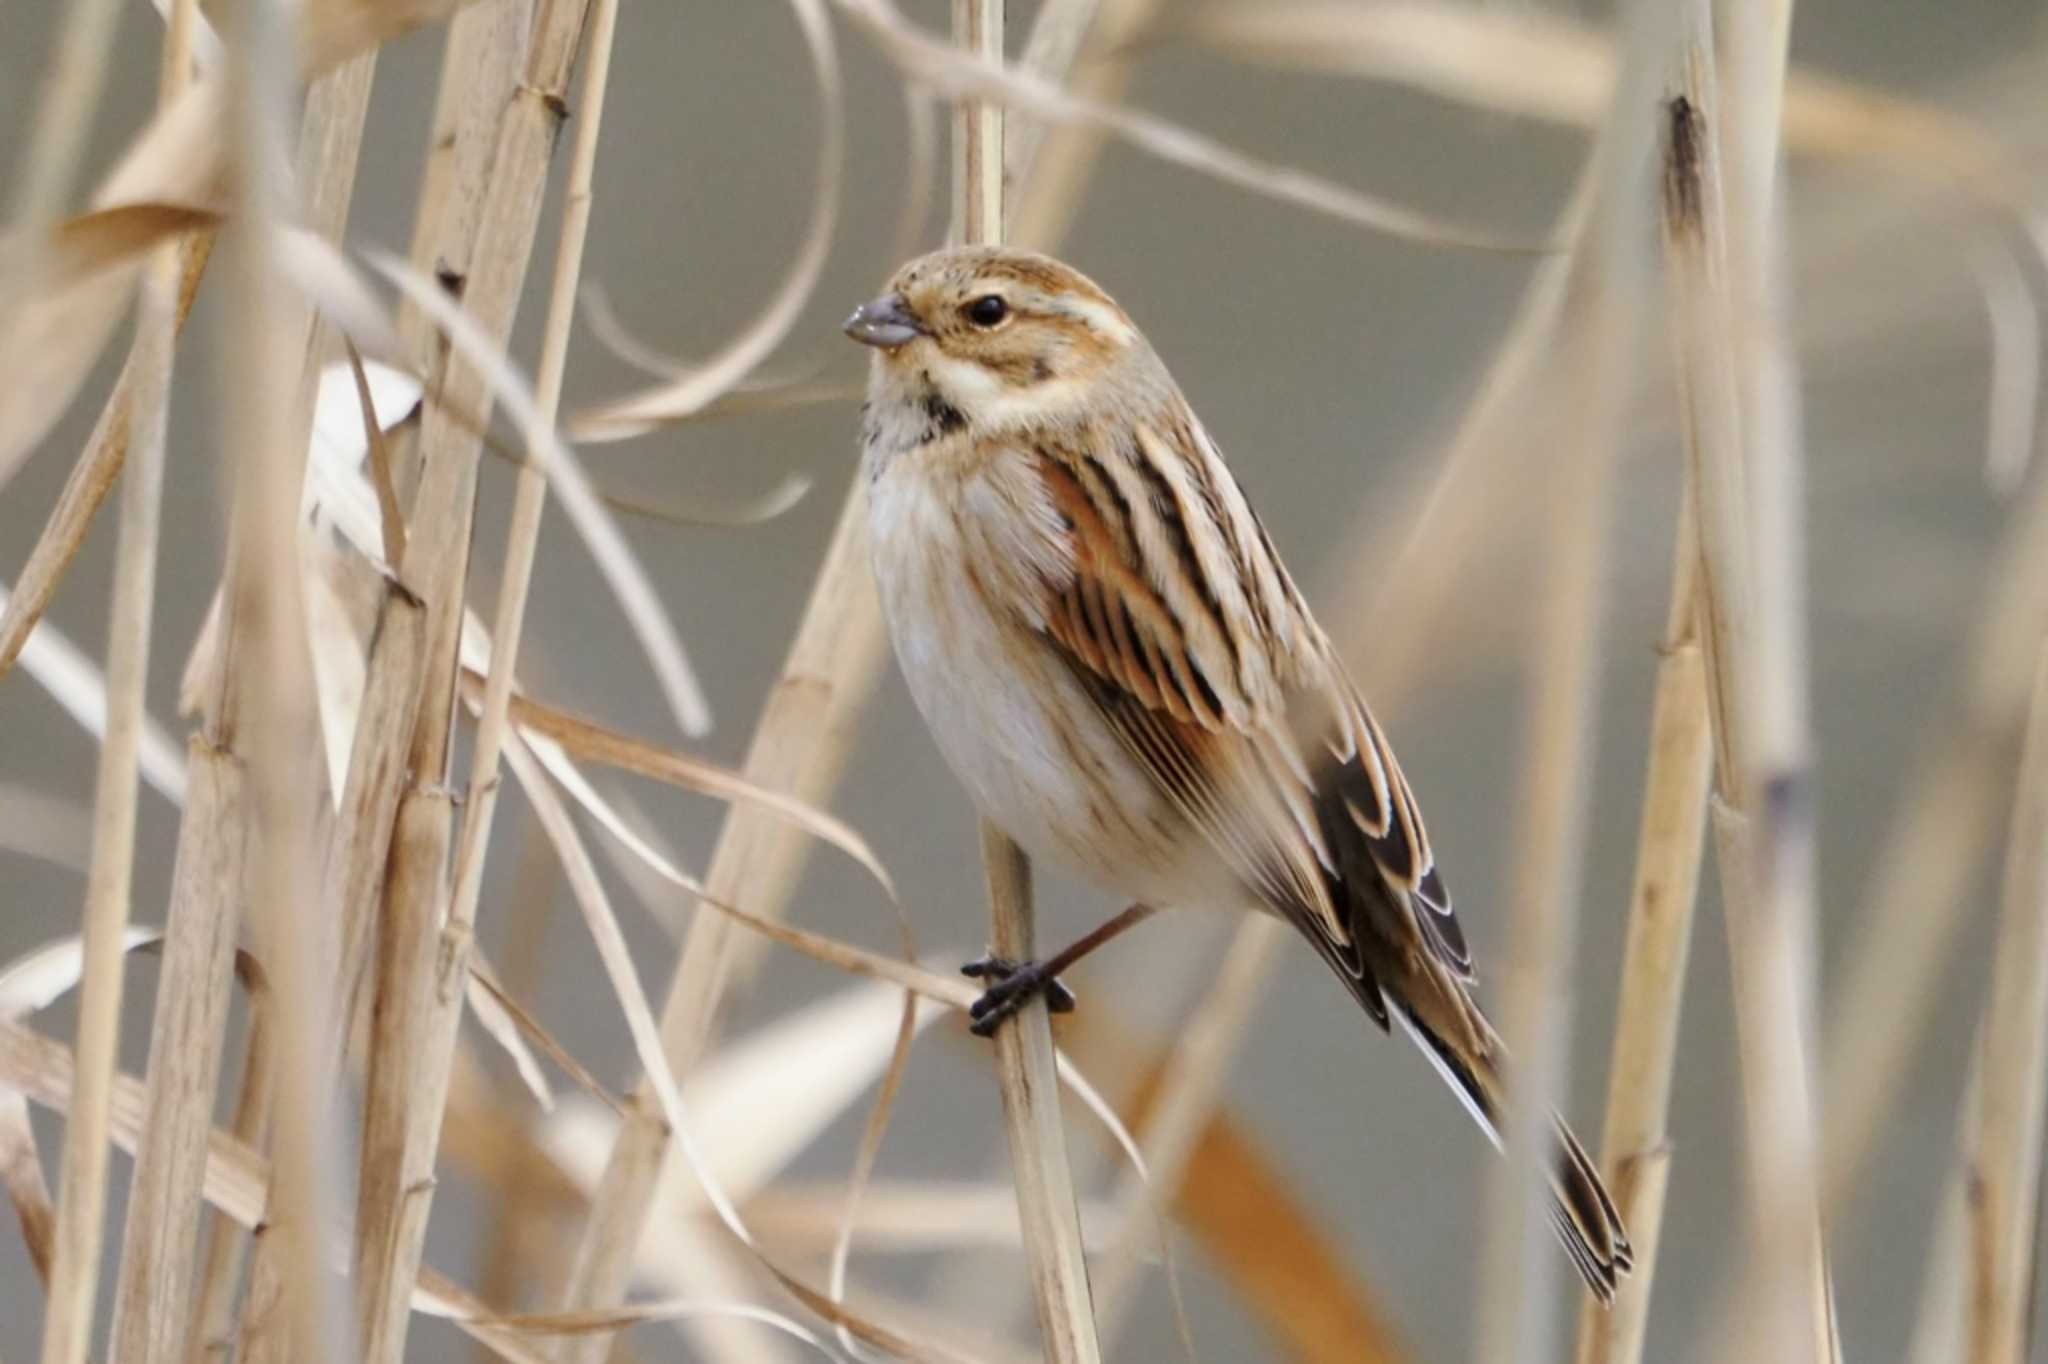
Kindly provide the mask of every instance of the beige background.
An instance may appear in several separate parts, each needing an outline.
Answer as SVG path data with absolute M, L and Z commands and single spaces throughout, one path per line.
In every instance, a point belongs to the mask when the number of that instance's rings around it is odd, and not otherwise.
M 1981 474 L 1987 344 L 1967 256 L 1978 226 L 1900 190 L 1910 179 L 1866 167 L 1820 173 L 1802 164 L 1792 177 L 1807 347 L 1813 607 L 1826 963 L 1854 948 L 1865 877 L 1918 740 L 1957 691 L 1957 646 L 1977 601 L 2002 509 Z M 1293 568 L 1318 601 L 1335 601 L 1358 518 L 1384 544 L 1392 491 L 1437 451 L 1520 294 L 1527 263 L 1392 243 L 1112 147 L 1066 250 L 1145 326 L 1223 445 Z M 706 355 L 770 293 L 802 229 L 816 126 L 793 22 L 784 7 L 638 0 L 623 10 L 586 273 L 638 334 L 680 355 Z M 1371 1030 L 1306 951 L 1291 943 L 1228 1092 L 1426 1361 L 1467 1350 L 1486 1149 L 1424 1065 Z M 703 425 L 590 455 L 608 486 L 674 499 L 742 497 L 797 471 L 818 484 L 794 513 L 752 530 L 633 528 L 707 685 L 719 725 L 703 750 L 735 762 L 788 639 L 852 462 L 852 410 L 844 404 Z M 1399 199 L 1527 233 L 1548 222 L 1576 171 L 1581 137 L 1355 82 L 1265 71 L 1168 44 L 1144 64 L 1136 101 L 1230 142 Z M 1641 401 L 1617 509 L 1569 1112 L 1596 1134 L 1675 499 L 1667 399 L 1654 386 Z M 1453 607 L 1443 665 L 1385 719 L 1421 792 L 1482 967 L 1502 952 L 1525 615 L 1509 581 L 1477 579 Z M 1908 1331 L 1988 941 L 1983 908 L 1860 1206 L 1835 1229 L 1841 1317 L 1850 1358 L 1897 1359 Z M 1738 1208 L 1736 1088 L 1724 939 L 1711 900 L 1697 930 L 1673 1120 L 1677 1154 L 1650 1357 L 1675 1359 L 1716 1302 Z M 2039 48 L 2035 7 L 1996 0 L 1820 1 L 1799 7 L 1795 54 L 1824 70 L 1986 113 L 2024 145 L 2040 124 L 2010 66 Z M 971 817 L 892 675 L 885 680 L 836 803 L 891 865 L 924 943 L 955 958 L 978 949 L 981 926 Z M 853 379 L 860 360 L 835 323 L 883 277 L 902 184 L 902 121 L 892 75 L 855 34 L 841 31 L 850 83 L 849 186 L 827 276 L 774 367 Z M 543 538 L 523 673 L 542 690 L 623 727 L 673 736 L 640 657 L 576 540 L 552 517 Z M 173 724 L 175 680 L 219 569 L 212 287 L 180 360 L 150 706 Z M 897 1176 L 983 1174 L 996 1158 L 995 1093 L 973 1048 L 950 1038 L 921 1045 L 882 1169 Z M 403 248 L 437 67 L 438 33 L 393 47 L 381 66 L 351 239 Z M 1155 1041 L 1215 954 L 1218 925 L 1176 918 L 1111 951 L 1074 980 L 1083 998 Z M 539 1013 L 607 1081 L 630 1082 L 630 1049 L 586 938 L 560 889 Z M 95 747 L 19 669 L 0 685 L 0 779 L 89 805 Z M 1 854 L 0 960 L 75 927 L 83 881 L 70 869 Z M 0 500 L 0 577 L 12 581 L 95 411 L 104 378 Z M 842 857 L 819 856 L 796 901 L 799 922 L 886 949 L 894 943 L 883 902 Z M 0 22 L 1 153 L 16 157 L 58 5 L 15 0 Z M 91 155 L 103 166 L 152 104 L 157 19 L 130 3 Z M 1257 1329 L 1186 1250 L 1191 1312 L 1204 1360 L 1269 1358 Z M 103 517 L 51 618 L 98 656 L 114 540 Z M 950 1264 L 869 1254 L 855 1275 L 912 1295 L 971 1278 L 1020 1283 L 1018 1261 L 996 1255 Z M 34 1357 L 40 1299 L 15 1237 L 0 1233 L 0 1359 Z M 778 954 L 737 1013 L 746 1029 L 841 983 L 819 968 Z M 177 826 L 173 810 L 144 796 L 137 917 L 160 917 Z M 478 1202 L 457 1180 L 437 1204 L 430 1258 L 471 1278 Z M 694 861 L 708 852 L 719 808 L 642 790 L 648 808 Z M 510 479 L 485 468 L 475 600 L 491 600 Z M 583 332 L 568 378 L 571 402 L 618 391 L 631 376 Z M 1064 940 L 1113 905 L 1049 877 L 1045 933 Z M 1120 1357 L 1175 1358 L 1163 1292 L 1153 1286 Z M 491 950 L 523 813 L 508 800 L 482 918 Z M 671 955 L 661 930 L 636 914 L 628 924 L 649 987 L 664 988 Z M 820 1178 L 844 1172 L 858 1129 L 844 1120 L 796 1168 Z M 453 1332 L 421 1323 L 411 1357 L 457 1358 Z M 691 1358 L 671 1333 L 637 1332 L 645 1358 Z M 131 1018 L 146 1019 L 154 966 L 132 971 Z M 1536 485 L 1554 451 L 1528 448 L 1512 475 Z M 522 315 L 520 356 L 532 358 L 539 289 Z M 123 1062 L 140 1069 L 147 1037 L 135 1026 Z M 68 1038 L 72 1013 L 60 1006 L 41 1024 Z

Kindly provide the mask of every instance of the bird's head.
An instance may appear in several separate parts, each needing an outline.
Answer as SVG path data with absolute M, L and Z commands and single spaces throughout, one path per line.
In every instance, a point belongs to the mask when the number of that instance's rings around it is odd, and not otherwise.
M 1050 420 L 1082 407 L 1108 378 L 1146 348 L 1138 332 L 1115 302 L 1095 283 L 1069 266 L 1039 254 L 999 248 L 974 247 L 943 250 L 911 261 L 896 272 L 881 295 L 857 308 L 843 326 L 848 337 L 875 348 L 870 400 L 936 404 L 984 430 Z

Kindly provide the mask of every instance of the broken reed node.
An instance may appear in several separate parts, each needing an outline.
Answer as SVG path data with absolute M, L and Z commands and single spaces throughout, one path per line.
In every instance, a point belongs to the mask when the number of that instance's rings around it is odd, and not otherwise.
M 1025 1349 L 980 1325 L 1036 1311 L 1043 1352 L 1056 1360 L 1125 1356 L 1135 1284 L 1156 1266 L 1171 1288 L 1177 1236 L 1201 1248 L 1280 1353 L 1308 1360 L 1409 1359 L 1389 1309 L 1260 1139 L 1224 1084 L 1276 952 L 1245 936 L 1189 993 L 1197 1022 L 1170 1049 L 1134 1045 L 1104 991 L 1060 1027 L 1034 1008 L 996 1040 L 1012 1178 L 942 1185 L 886 1159 L 888 1122 L 915 1040 L 977 993 L 902 935 L 884 952 L 800 925 L 800 867 L 823 842 L 894 901 L 885 850 L 827 810 L 884 664 L 854 503 L 837 524 L 739 770 L 580 718 L 573 700 L 539 691 L 549 623 L 530 614 L 540 526 L 555 503 L 589 549 L 677 728 L 690 740 L 709 722 L 685 645 L 607 492 L 565 433 L 587 443 L 713 417 L 766 424 L 849 387 L 828 375 L 767 383 L 838 242 L 849 104 L 839 68 L 850 40 L 890 64 L 906 87 L 906 256 L 931 217 L 934 105 L 961 111 L 962 156 L 951 180 L 962 232 L 1052 249 L 1111 141 L 1266 200 L 1435 248 L 1535 254 L 1522 313 L 1427 478 L 1362 521 L 1348 582 L 1402 585 L 1341 614 L 1371 640 L 1381 698 L 1497 644 L 1448 606 L 1481 588 L 1526 520 L 1498 492 L 1530 429 L 1564 429 L 1569 495 L 1541 519 L 1525 786 L 1510 933 L 1537 964 L 1504 1012 L 1535 1088 L 1558 1088 L 1592 721 L 1584 685 L 1607 650 L 1599 518 L 1640 381 L 1665 349 L 1679 379 L 1666 421 L 1684 446 L 1612 1054 L 1602 1161 L 1637 1243 L 1612 1312 L 1582 1313 L 1579 1364 L 1644 1359 L 1672 1154 L 1667 1115 L 1699 865 L 1711 838 L 1736 978 L 1750 1196 L 1744 1232 L 1771 1270 L 1728 1289 L 1713 1358 L 1834 1359 L 1822 1229 L 1860 1187 L 1973 899 L 1964 892 L 2002 837 L 1996 945 L 1916 1334 L 1915 1364 L 1965 1358 L 2020 1364 L 2031 1314 L 2048 972 L 2048 480 L 2028 475 L 2039 269 L 1999 258 L 1985 269 L 2000 409 L 1987 460 L 2013 499 L 1960 669 L 1960 699 L 1903 783 L 1839 1003 L 1812 1008 L 1813 813 L 1771 793 L 1806 789 L 1805 509 L 1779 164 L 1785 156 L 1881 167 L 2021 227 L 2036 178 L 1980 118 L 1788 67 L 1783 25 L 1759 4 L 1629 6 L 1611 33 L 1543 13 L 1423 3 L 1212 7 L 1181 16 L 1150 0 L 1049 0 L 1006 60 L 996 0 L 958 0 L 955 32 L 915 26 L 885 0 L 790 0 L 820 119 L 802 240 L 763 306 L 709 359 L 592 408 L 563 414 L 584 256 L 601 182 L 617 0 L 312 0 L 285 27 L 275 6 L 168 5 L 159 109 L 103 177 L 86 164 L 84 137 L 117 54 L 113 0 L 82 0 L 57 15 L 0 263 L 0 485 L 54 439 L 128 316 L 129 348 L 36 542 L 0 602 L 0 676 L 48 689 L 101 744 L 90 809 L 0 784 L 0 843 L 73 859 L 86 875 L 76 931 L 0 968 L 0 1175 L 43 1292 L 45 1362 L 186 1360 L 225 1340 L 253 1359 L 401 1361 L 423 1317 L 512 1361 L 606 1358 L 620 1330 L 683 1323 L 706 1358 L 751 1359 L 737 1319 L 829 1352 L 850 1340 L 915 1360 L 1008 1359 Z M 1549 233 L 1444 218 L 1262 159 L 1129 102 L 1140 67 L 1172 36 L 1233 58 L 1396 85 L 1589 132 L 1601 149 Z M 205 401 L 198 342 L 182 329 L 198 290 L 221 294 L 215 369 L 237 377 L 220 402 L 228 573 L 186 675 L 189 742 L 146 706 L 170 414 Z M 546 970 L 492 906 L 486 870 L 520 847 L 522 892 L 560 868 L 645 1079 L 620 1095 L 532 1007 Z M 393 259 L 347 237 L 381 47 L 415 27 L 446 29 L 409 250 Z M 1548 1264 L 1526 1252 L 1511 1162 L 1475 1317 L 1483 1341 L 1546 1339 Z M 1022 1254 L 1003 1301 L 860 1288 L 860 1256 Z M 769 945 L 819 960 L 850 979 L 741 1038 L 721 1035 L 725 1002 Z M 104 660 L 72 648 L 47 615 L 106 500 L 119 488 Z M 712 797 L 726 821 L 700 875 L 607 773 Z M 424 1249 L 438 1182 L 471 1181 L 494 1217 L 490 1265 L 430 1264 Z M 615 904 L 621 886 L 679 928 L 667 997 L 650 995 Z M 984 843 L 999 947 L 1029 944 L 1029 877 L 1014 848 Z M 848 1179 L 789 1181 L 794 1155 L 874 1092 Z M 478 482 L 504 454 L 515 486 L 502 552 L 471 592 Z M 134 865 L 144 802 L 182 817 L 168 872 Z M 119 1025 L 152 1010 L 147 1070 L 116 1067 Z M 67 1047 L 31 1017 L 75 990 L 80 1024 Z M 30 1104 L 64 1116 L 54 1190 Z M 513 347 L 521 305 L 546 297 L 538 348 Z M 1115 1189 L 1076 1191 L 1106 1137 Z M 1629 245 L 1658 238 L 1665 295 Z

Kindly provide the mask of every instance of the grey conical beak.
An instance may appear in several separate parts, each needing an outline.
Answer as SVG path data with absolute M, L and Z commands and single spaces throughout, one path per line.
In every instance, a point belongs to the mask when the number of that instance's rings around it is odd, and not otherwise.
M 883 348 L 902 346 L 924 332 L 899 295 L 891 293 L 865 303 L 851 314 L 843 325 L 844 333 L 862 344 Z

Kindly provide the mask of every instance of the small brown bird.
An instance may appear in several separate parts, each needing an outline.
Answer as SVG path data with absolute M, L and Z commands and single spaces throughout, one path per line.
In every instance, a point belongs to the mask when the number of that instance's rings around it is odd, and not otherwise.
M 851 338 L 875 348 L 861 432 L 875 574 L 901 667 L 927 724 L 981 811 L 1031 854 L 1064 864 L 1133 902 L 1132 907 L 1044 964 L 982 960 L 963 969 L 993 981 L 973 1010 L 977 1031 L 989 1031 L 1037 990 L 1057 1009 L 1073 1005 L 1055 972 L 1164 905 L 1266 910 L 1297 927 L 1381 1028 L 1400 1022 L 1495 1141 L 1506 1095 L 1503 1044 L 1472 996 L 1473 966 L 1412 793 L 1390 749 L 1217 450 L 1152 347 L 1115 302 L 1081 273 L 1044 256 L 996 248 L 957 248 L 911 261 L 844 325 Z M 1594 1294 L 1609 1301 L 1632 1256 L 1617 1210 L 1580 1143 L 1557 1121 L 1552 1215 L 1557 1232 Z

